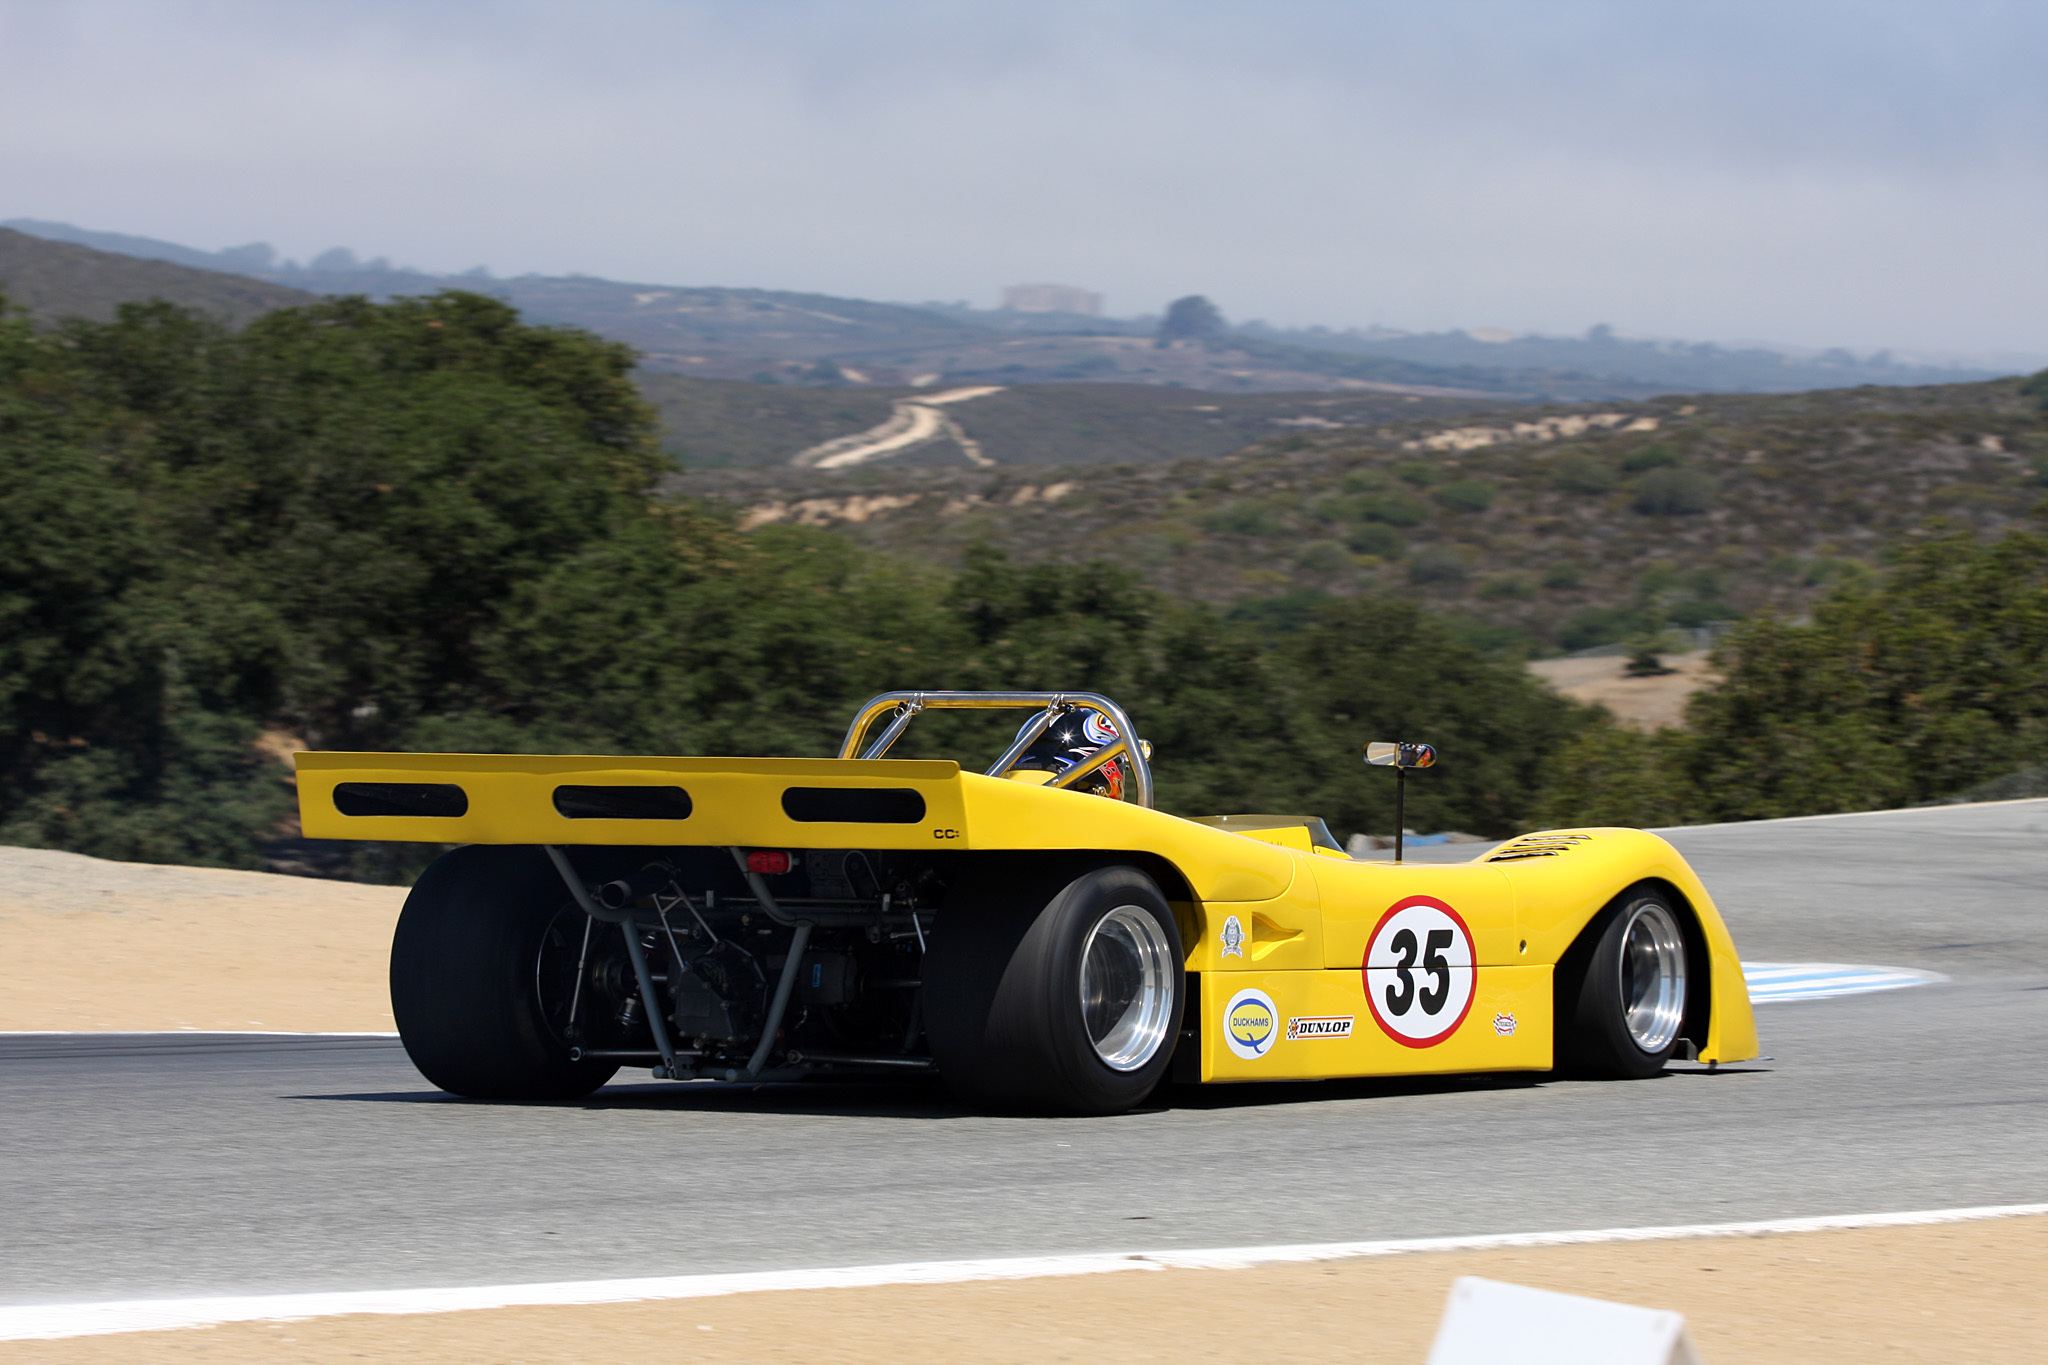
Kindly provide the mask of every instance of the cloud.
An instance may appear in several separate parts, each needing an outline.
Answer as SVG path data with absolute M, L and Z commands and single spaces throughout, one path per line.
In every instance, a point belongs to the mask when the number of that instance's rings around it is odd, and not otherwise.
M 1148 311 L 1185 292 L 1208 292 L 1235 318 L 1574 331 L 1596 321 L 1667 336 L 1763 335 L 1814 344 L 2047 350 L 2048 254 L 2039 251 L 2048 145 L 2048 16 L 2024 5 L 1487 3 L 868 3 L 320 4 L 34 4 L 0 6 L 0 210 L 218 247 L 264 237 L 302 258 L 336 242 L 432 268 L 589 273 L 662 282 L 765 285 L 887 298 L 992 298 L 1003 283 L 1051 277 L 1102 289 L 1117 312 Z

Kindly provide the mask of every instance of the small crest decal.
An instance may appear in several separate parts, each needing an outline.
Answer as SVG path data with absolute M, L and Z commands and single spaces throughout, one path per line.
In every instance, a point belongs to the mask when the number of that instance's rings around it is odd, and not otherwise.
M 1222 927 L 1220 936 L 1223 957 L 1244 957 L 1243 947 L 1245 939 L 1244 930 L 1238 918 L 1233 915 L 1227 917 Z
M 1516 1017 L 1511 1013 L 1504 1012 L 1495 1014 L 1493 1024 L 1496 1034 L 1503 1037 L 1511 1036 L 1515 1033 L 1517 1025 Z

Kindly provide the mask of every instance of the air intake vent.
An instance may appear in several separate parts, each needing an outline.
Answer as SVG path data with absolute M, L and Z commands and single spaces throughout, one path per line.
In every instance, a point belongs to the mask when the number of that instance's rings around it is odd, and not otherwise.
M 1531 834 L 1512 840 L 1498 848 L 1484 860 L 1489 862 L 1510 861 L 1544 857 L 1554 857 L 1569 851 L 1577 845 L 1591 840 L 1593 836 L 1580 834 Z

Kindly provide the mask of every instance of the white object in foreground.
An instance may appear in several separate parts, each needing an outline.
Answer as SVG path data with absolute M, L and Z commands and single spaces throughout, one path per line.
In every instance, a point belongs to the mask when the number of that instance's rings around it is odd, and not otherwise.
M 1680 1314 L 1636 1307 L 1468 1276 L 1455 1280 L 1427 1365 L 1700 1365 Z

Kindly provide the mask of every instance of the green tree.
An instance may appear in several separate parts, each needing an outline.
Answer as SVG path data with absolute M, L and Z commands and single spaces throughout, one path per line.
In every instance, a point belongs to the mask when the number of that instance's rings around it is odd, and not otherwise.
M 1155 344 L 1162 347 L 1183 340 L 1208 343 L 1221 338 L 1228 328 L 1221 312 L 1204 296 L 1194 295 L 1177 299 L 1171 303 L 1157 331 Z
M 1295 800 L 1345 831 L 1392 832 L 1393 784 L 1388 772 L 1363 765 L 1361 747 L 1372 740 L 1422 741 L 1438 746 L 1439 766 L 1415 774 L 1409 784 L 1409 823 L 1418 830 L 1456 828 L 1500 837 L 1528 826 L 1547 778 L 1548 756 L 1584 724 L 1584 710 L 1548 691 L 1516 663 L 1488 656 L 1458 640 L 1446 624 L 1404 601 L 1363 597 L 1333 604 L 1282 650 L 1278 663 L 1294 681 L 1301 738 L 1296 747 L 1305 765 Z
M 1846 579 L 1817 607 L 1810 625 L 1764 616 L 1742 622 L 1724 639 L 1714 658 L 1723 678 L 1689 703 L 1687 729 L 1640 737 L 1612 730 L 1591 732 L 1561 752 L 1545 815 L 1555 822 L 1669 823 L 1679 819 L 1738 820 L 1900 806 L 1931 801 L 2048 758 L 2048 538 L 2016 531 L 1988 544 L 1957 530 L 1930 537 L 1899 552 L 1883 580 Z

